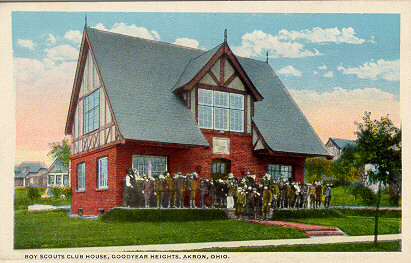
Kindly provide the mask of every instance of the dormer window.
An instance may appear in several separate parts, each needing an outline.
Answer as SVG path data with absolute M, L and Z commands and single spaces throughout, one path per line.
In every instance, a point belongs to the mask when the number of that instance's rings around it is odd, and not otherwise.
M 244 131 L 244 95 L 242 94 L 232 93 L 215 90 L 205 89 L 200 88 L 198 94 L 198 123 L 200 128 L 219 130 L 225 131 L 242 132 Z

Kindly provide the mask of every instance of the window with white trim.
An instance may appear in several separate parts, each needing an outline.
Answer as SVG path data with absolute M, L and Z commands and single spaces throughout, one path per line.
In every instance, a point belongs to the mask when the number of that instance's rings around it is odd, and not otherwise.
M 88 95 L 84 100 L 84 111 L 83 116 L 84 130 L 84 134 L 86 134 L 95 130 L 99 128 L 100 123 L 99 111 L 100 113 L 100 91 L 98 88 L 97 90 Z
M 244 95 L 235 93 L 231 93 L 220 91 L 204 89 L 199 88 L 198 97 L 198 123 L 200 128 L 229 131 L 240 132 L 244 132 Z
M 49 185 L 53 185 L 54 183 L 54 175 L 50 175 L 49 178 Z
M 150 174 L 155 177 L 161 175 L 159 174 L 164 174 L 167 169 L 167 157 L 165 156 L 158 156 L 138 155 L 133 155 L 132 166 L 132 168 L 136 168 L 140 175 L 144 174 L 148 175 Z
M 61 184 L 61 178 L 62 180 L 61 175 L 56 175 L 56 184 L 59 185 Z
M 107 164 L 107 157 L 103 157 L 98 159 L 98 188 L 106 188 L 108 187 L 107 182 L 107 173 L 108 169 Z
M 286 178 L 286 179 L 290 179 L 292 176 L 292 166 L 290 165 L 271 164 L 270 164 L 268 166 L 267 173 L 270 174 L 272 179 L 274 180 Z
M 79 163 L 77 166 L 77 190 L 81 190 L 79 191 L 85 190 L 85 163 Z

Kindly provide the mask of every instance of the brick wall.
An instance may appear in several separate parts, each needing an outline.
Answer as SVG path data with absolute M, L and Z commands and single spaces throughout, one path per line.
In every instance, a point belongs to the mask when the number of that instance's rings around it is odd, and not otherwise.
M 202 131 L 205 137 L 209 143 L 211 147 L 185 147 L 155 144 L 130 141 L 101 149 L 94 152 L 76 157 L 71 160 L 72 209 L 71 214 L 78 214 L 78 209 L 83 208 L 84 215 L 98 215 L 98 208 L 102 208 L 106 211 L 113 207 L 122 205 L 122 195 L 123 181 L 125 177 L 127 169 L 132 168 L 132 157 L 134 154 L 163 156 L 167 156 L 167 168 L 170 173 L 182 172 L 184 174 L 196 171 L 201 178 L 211 178 L 212 160 L 218 158 L 223 158 L 231 161 L 231 172 L 237 177 L 242 177 L 245 172 L 249 171 L 259 177 L 267 171 L 268 164 L 281 164 L 292 165 L 293 176 L 292 179 L 300 182 L 304 181 L 304 157 L 288 157 L 256 154 L 252 149 L 252 139 L 250 134 L 230 133 L 211 131 Z M 97 159 L 104 156 L 108 156 L 108 189 L 104 190 L 96 190 L 97 184 Z M 230 139 L 230 154 L 226 155 L 212 153 L 212 137 L 224 137 Z M 85 161 L 86 181 L 86 190 L 82 192 L 76 191 L 77 180 L 77 164 Z
M 122 205 L 122 200 L 119 196 L 118 191 L 117 179 L 118 173 L 116 155 L 116 146 L 111 146 L 93 152 L 76 157 L 71 159 L 71 185 L 72 191 L 71 214 L 78 214 L 78 209 L 82 207 L 84 215 L 98 215 L 98 209 L 102 208 L 105 211 L 113 207 Z M 108 189 L 97 189 L 98 163 L 98 159 L 107 156 L 108 180 Z M 85 191 L 77 191 L 77 165 L 83 162 L 85 163 Z

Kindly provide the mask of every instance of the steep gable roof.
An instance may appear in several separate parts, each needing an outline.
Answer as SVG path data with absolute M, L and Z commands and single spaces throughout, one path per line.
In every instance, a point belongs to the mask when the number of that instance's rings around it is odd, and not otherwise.
M 113 109 L 114 114 L 122 135 L 126 139 L 188 145 L 196 145 L 209 146 L 190 111 L 173 91 L 191 80 L 204 66 L 222 45 L 220 45 L 209 51 L 200 50 L 154 41 L 86 28 L 86 33 L 98 68 Z M 323 144 L 268 63 L 252 59 L 238 57 L 234 57 L 238 63 L 263 99 L 254 103 L 254 114 L 253 121 L 271 150 L 275 152 L 329 156 Z
M 99 69 L 118 124 L 122 135 L 126 139 L 161 142 L 165 143 L 208 146 L 208 144 L 190 113 L 182 101 L 170 91 L 191 58 L 199 55 L 205 52 L 179 46 L 106 32 L 86 27 L 87 34 L 96 63 Z

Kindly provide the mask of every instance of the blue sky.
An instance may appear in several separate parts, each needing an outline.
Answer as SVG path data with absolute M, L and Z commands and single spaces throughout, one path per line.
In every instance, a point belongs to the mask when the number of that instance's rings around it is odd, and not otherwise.
M 360 121 L 365 110 L 372 111 L 374 119 L 389 113 L 395 124 L 399 125 L 399 102 L 400 94 L 399 71 L 400 47 L 400 14 L 315 14 L 179 13 L 41 12 L 12 12 L 12 31 L 15 83 L 17 104 L 30 94 L 33 101 L 39 96 L 48 96 L 47 108 L 59 109 L 59 115 L 55 115 L 53 121 L 56 125 L 53 137 L 47 140 L 60 140 L 57 136 L 64 137 L 65 114 L 60 112 L 67 112 L 78 54 L 79 42 L 87 15 L 88 26 L 165 42 L 180 44 L 202 49 L 210 49 L 221 43 L 224 38 L 224 29 L 228 29 L 228 43 L 235 54 L 264 61 L 268 50 L 270 64 L 321 138 L 325 142 L 328 137 L 355 139 L 354 133 L 355 129 L 354 121 Z M 17 140 L 19 140 L 19 128 L 23 130 L 31 126 L 20 125 L 17 120 Z M 19 118 L 18 110 L 25 111 L 16 107 L 16 120 Z M 60 99 L 54 99 L 53 94 L 58 94 Z

